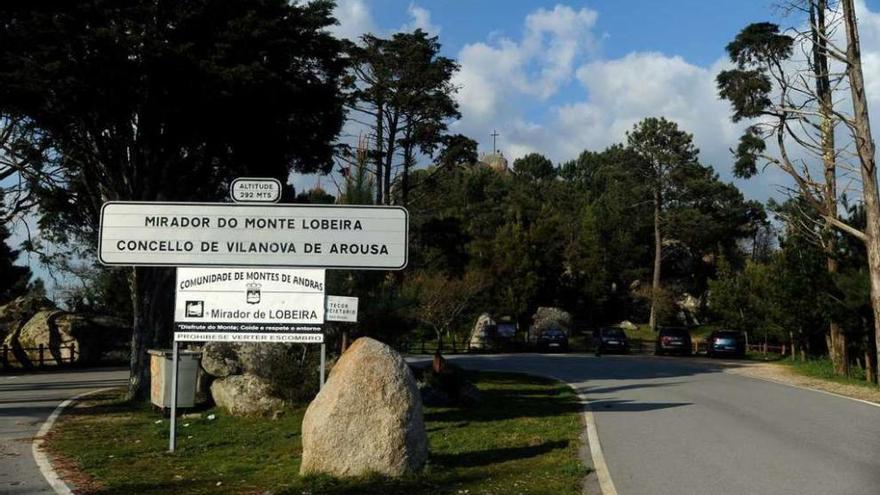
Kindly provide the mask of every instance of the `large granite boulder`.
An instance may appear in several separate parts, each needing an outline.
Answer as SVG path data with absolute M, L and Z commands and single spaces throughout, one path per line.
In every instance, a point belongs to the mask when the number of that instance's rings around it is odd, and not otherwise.
M 282 411 L 285 405 L 284 401 L 274 396 L 271 385 L 265 380 L 253 375 L 233 375 L 214 380 L 210 386 L 211 394 L 216 404 L 234 416 L 252 417 L 257 416 L 275 416 Z
M 303 420 L 302 433 L 303 456 L 300 470 L 301 474 L 324 473 L 336 476 L 355 476 L 370 473 L 397 476 L 421 470 L 427 458 L 428 450 L 421 400 L 413 374 L 401 356 L 389 346 L 372 339 L 364 337 L 355 341 L 336 363 L 324 387 L 308 407 Z
M 478 350 L 487 349 L 492 347 L 492 339 L 491 330 L 496 324 L 495 322 L 488 313 L 481 313 L 477 319 L 468 341 L 468 348 Z
M 24 295 L 16 298 L 0 307 L 0 340 L 5 340 L 7 336 L 13 334 L 18 330 L 39 311 L 49 309 L 55 309 L 56 307 L 53 302 L 44 297 L 31 295 Z
M 209 342 L 203 346 L 202 353 L 201 366 L 208 375 L 215 377 L 221 378 L 242 373 L 242 364 L 238 354 L 239 345 L 222 342 Z
M 546 330 L 553 328 L 560 329 L 569 336 L 572 324 L 572 318 L 571 314 L 561 308 L 553 307 L 539 307 L 533 317 L 533 324 L 529 333 L 529 341 L 535 342 L 538 336 Z
M 626 331 L 634 331 L 638 329 L 637 325 L 628 320 L 624 320 L 617 324 L 616 326 Z
M 202 367 L 209 378 L 222 379 L 237 377 L 249 377 L 247 383 L 255 386 L 253 392 L 241 387 L 226 387 L 220 390 L 227 395 L 221 399 L 217 397 L 212 386 L 211 393 L 217 405 L 251 401 L 252 395 L 258 390 L 265 395 L 266 400 L 248 405 L 224 407 L 233 415 L 239 415 L 240 411 L 248 410 L 247 415 L 269 416 L 274 414 L 277 403 L 285 402 L 296 403 L 312 397 L 317 392 L 319 355 L 317 347 L 300 344 L 260 343 L 235 343 L 209 342 L 202 349 Z M 250 410 L 259 407 L 265 408 L 259 412 Z M 241 396 L 236 399 L 234 393 L 241 391 Z M 229 383 L 246 383 L 239 380 Z M 261 386 L 255 387 L 258 382 Z
M 58 364 L 71 362 L 70 349 L 72 345 L 75 351 L 73 363 L 93 363 L 98 361 L 104 352 L 125 344 L 131 336 L 130 326 L 122 319 L 106 316 L 76 314 L 56 309 L 42 309 L 33 314 L 26 322 L 6 337 L 4 343 L 10 346 L 19 361 L 26 361 L 32 364 L 39 364 L 39 348 L 42 344 L 44 350 L 44 364 Z

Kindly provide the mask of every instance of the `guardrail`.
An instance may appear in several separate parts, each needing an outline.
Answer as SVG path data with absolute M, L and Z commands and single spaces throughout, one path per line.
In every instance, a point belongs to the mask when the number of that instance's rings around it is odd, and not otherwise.
M 453 342 L 449 344 L 443 343 L 440 347 L 440 352 L 444 354 L 501 352 L 532 352 L 536 350 L 534 344 L 520 341 L 504 342 L 489 348 L 473 348 L 469 345 L 464 345 Z M 413 339 L 400 341 L 397 346 L 399 351 L 410 354 L 433 354 L 439 349 L 435 339 Z M 765 343 L 759 344 L 748 344 L 746 348 L 747 352 L 761 353 L 765 355 L 772 354 L 787 355 L 791 348 L 785 344 L 778 345 Z M 629 339 L 630 353 L 639 354 L 653 354 L 655 347 L 655 340 L 650 340 L 633 338 Z M 569 351 L 582 352 L 594 352 L 594 342 L 590 338 L 572 342 L 569 347 Z M 704 341 L 694 341 L 692 345 L 692 354 L 707 354 L 708 343 Z
M 12 362 L 18 363 L 21 366 L 30 366 L 45 367 L 52 363 L 57 366 L 64 365 L 73 365 L 76 361 L 76 357 L 79 353 L 74 343 L 70 343 L 72 344 L 57 346 L 55 353 L 48 345 L 40 344 L 36 347 L 15 349 L 4 343 L 0 349 L 0 365 L 5 369 L 12 368 Z M 28 356 L 28 363 L 21 363 L 16 355 L 16 351 L 20 351 Z M 36 353 L 36 357 L 32 359 L 30 353 Z

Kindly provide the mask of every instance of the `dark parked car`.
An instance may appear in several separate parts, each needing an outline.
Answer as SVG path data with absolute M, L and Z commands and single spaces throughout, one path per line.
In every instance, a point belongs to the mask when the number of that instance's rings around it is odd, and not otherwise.
M 594 342 L 600 353 L 609 353 L 613 352 L 628 353 L 630 349 L 628 337 L 622 329 L 615 327 L 602 327 L 597 330 Z
M 537 346 L 539 350 L 567 352 L 569 345 L 568 336 L 560 329 L 548 329 L 540 334 L 537 339 Z
M 686 328 L 680 327 L 663 327 L 659 330 L 655 345 L 655 355 L 670 354 L 690 355 L 692 352 L 692 342 L 690 334 Z
M 712 332 L 706 340 L 707 346 L 707 356 L 710 357 L 720 356 L 745 357 L 746 349 L 746 341 L 745 336 L 742 332 L 725 330 Z

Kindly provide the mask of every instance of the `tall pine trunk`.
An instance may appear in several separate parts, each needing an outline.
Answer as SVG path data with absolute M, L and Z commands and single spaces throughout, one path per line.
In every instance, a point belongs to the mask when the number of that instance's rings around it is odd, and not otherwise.
M 662 241 L 660 224 L 661 220 L 662 194 L 659 185 L 655 188 L 654 195 L 654 235 L 655 245 L 653 274 L 651 296 L 651 306 L 649 324 L 651 331 L 657 331 L 657 303 L 660 292 L 661 272 L 662 250 Z M 658 185 L 660 181 L 658 178 Z
M 394 151 L 397 144 L 397 139 L 399 120 L 399 110 L 395 108 L 392 118 L 388 121 L 387 136 L 387 148 L 385 154 L 385 163 L 383 173 L 384 175 L 379 178 L 379 182 L 383 184 L 383 190 L 384 204 L 392 204 L 392 198 L 390 188 L 391 180 L 391 173 L 393 165 Z
M 376 106 L 376 125 L 375 148 L 376 187 L 376 204 L 380 205 L 383 204 L 383 157 L 384 135 L 383 131 L 384 121 L 384 105 L 380 100 Z
M 880 198 L 878 194 L 875 154 L 875 146 L 871 132 L 867 99 L 860 55 L 860 44 L 855 11 L 853 0 L 842 0 L 847 40 L 847 56 L 848 64 L 847 71 L 850 87 L 853 110 L 852 125 L 854 130 L 856 150 L 859 156 L 867 226 L 865 231 L 869 273 L 871 285 L 870 292 L 871 305 L 874 318 L 874 334 L 877 357 L 876 362 L 880 362 Z
M 825 15 L 827 4 L 826 0 L 820 0 L 810 3 L 810 15 L 812 39 L 813 70 L 815 77 L 816 94 L 819 101 L 821 119 L 820 128 L 825 184 L 824 194 L 826 214 L 833 219 L 837 218 L 836 158 L 835 149 L 833 101 L 828 65 L 827 38 Z M 844 376 L 849 374 L 849 359 L 845 334 L 840 324 L 832 318 L 829 322 L 828 341 L 829 353 L 836 374 Z M 836 258 L 836 241 L 834 229 L 829 225 L 825 233 L 824 246 L 827 270 L 832 278 L 838 271 L 838 262 Z

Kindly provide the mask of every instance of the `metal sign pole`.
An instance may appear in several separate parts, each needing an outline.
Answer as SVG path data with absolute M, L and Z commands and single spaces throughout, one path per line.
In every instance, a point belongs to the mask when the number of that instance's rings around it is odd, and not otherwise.
M 173 363 L 172 378 L 172 391 L 171 406 L 170 427 L 169 450 L 170 453 L 174 453 L 176 446 L 176 420 L 177 406 L 178 384 L 178 353 L 179 344 L 175 338 L 173 345 L 173 355 L 172 359 Z
M 326 344 L 322 342 L 321 344 L 320 359 L 320 389 L 322 389 L 325 383 L 325 376 L 326 354 Z

